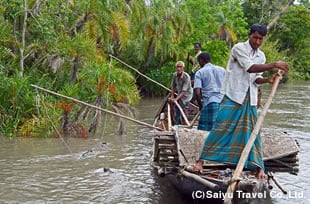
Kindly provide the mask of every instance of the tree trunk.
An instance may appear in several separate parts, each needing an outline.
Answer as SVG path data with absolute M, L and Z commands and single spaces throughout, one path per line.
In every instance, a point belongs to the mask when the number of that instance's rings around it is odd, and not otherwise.
M 90 18 L 90 14 L 88 13 L 86 13 L 83 17 L 70 28 L 69 32 L 68 32 L 70 37 L 74 37 L 76 32 L 77 34 L 83 27 L 89 19 Z
M 25 37 L 27 22 L 27 0 L 23 0 L 24 11 L 24 15 L 22 31 L 21 38 L 22 43 L 20 44 L 22 44 L 20 48 L 19 47 L 20 58 L 20 62 L 19 77 L 21 78 L 23 77 L 24 69 L 24 57 L 25 59 L 24 55 L 25 43 Z
M 99 110 L 95 110 L 95 113 L 92 121 L 90 126 L 88 130 L 89 133 L 93 131 L 97 131 L 96 130 L 101 128 L 97 126 L 103 123 L 101 122 L 102 116 L 102 112 Z M 102 107 L 103 103 L 103 99 L 102 96 L 98 96 L 96 102 L 97 100 L 96 105 L 98 107 Z
M 267 28 L 268 30 L 273 27 L 284 13 L 286 13 L 289 8 L 294 2 L 296 0 L 290 0 L 289 2 L 281 11 L 268 25 Z
M 69 134 L 69 113 L 65 111 L 63 111 L 62 124 L 63 136 L 68 136 Z
M 142 72 L 147 70 L 147 69 L 150 65 L 155 53 L 155 41 L 154 37 L 152 37 L 149 43 L 147 55 L 147 58 L 146 63 L 142 66 L 142 70 L 141 70 Z

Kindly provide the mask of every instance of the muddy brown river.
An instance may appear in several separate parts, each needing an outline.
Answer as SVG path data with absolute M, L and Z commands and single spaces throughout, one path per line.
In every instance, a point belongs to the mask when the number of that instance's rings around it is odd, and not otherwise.
M 193 203 L 198 202 L 185 200 L 171 185 L 164 180 L 157 177 L 151 166 L 151 157 L 152 143 L 150 129 L 129 121 L 126 122 L 127 136 L 117 136 L 114 131 L 115 124 L 107 124 L 101 135 L 87 139 L 69 138 L 65 141 L 68 147 L 58 138 L 14 138 L 0 137 L 0 203 L 162 203 L 172 204 Z M 294 83 L 290 82 L 279 86 L 278 90 L 264 122 L 264 127 L 288 132 L 292 137 L 298 141 L 301 147 L 299 157 L 299 175 L 294 175 L 286 173 L 276 173 L 275 175 L 289 193 L 285 195 L 274 185 L 272 203 L 281 204 L 310 203 L 310 189 L 309 185 L 310 175 L 310 82 L 300 82 Z M 146 98 L 141 100 L 137 107 L 137 119 L 152 125 L 154 115 L 162 101 L 161 98 Z M 263 99 L 267 97 L 270 89 L 269 85 L 264 87 Z

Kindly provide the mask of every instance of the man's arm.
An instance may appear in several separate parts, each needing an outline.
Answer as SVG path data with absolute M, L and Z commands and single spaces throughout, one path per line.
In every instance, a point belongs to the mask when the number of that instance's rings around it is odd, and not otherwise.
M 250 73 L 258 73 L 270 70 L 274 68 L 277 68 L 283 70 L 284 72 L 288 72 L 289 70 L 289 65 L 283 61 L 276 61 L 278 62 L 274 62 L 267 64 L 253 64 L 247 71 Z
M 183 90 L 181 93 L 179 93 L 175 99 L 175 101 L 177 101 L 183 97 L 185 93 Z
M 172 87 L 171 92 L 170 99 L 174 99 L 175 97 L 175 89 L 176 88 Z
M 199 110 L 201 110 L 203 105 L 202 104 L 202 99 L 201 88 L 196 88 L 194 89 L 196 94 L 196 98 L 199 108 Z
M 282 79 L 282 75 L 278 73 L 276 73 L 271 76 L 272 77 L 266 78 L 257 78 L 255 81 L 256 84 L 261 84 L 268 83 L 273 84 L 274 81 L 277 76 L 280 76 L 281 77 L 280 80 Z
M 176 92 L 175 88 L 172 88 L 171 93 L 171 95 L 169 99 L 167 100 L 174 103 L 174 101 L 178 101 L 180 99 L 184 96 L 185 92 L 183 90 L 182 92 L 177 94 L 178 95 L 175 94 Z

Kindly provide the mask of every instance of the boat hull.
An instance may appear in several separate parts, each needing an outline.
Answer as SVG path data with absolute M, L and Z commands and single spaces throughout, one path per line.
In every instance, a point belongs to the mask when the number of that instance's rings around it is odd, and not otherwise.
M 245 203 L 254 204 L 267 204 L 272 203 L 270 196 L 270 192 L 265 182 L 260 183 L 261 188 L 254 192 L 246 192 L 246 190 L 237 189 L 237 191 L 232 195 L 227 195 L 225 194 L 227 186 L 223 185 L 219 182 L 213 182 L 220 186 L 218 190 L 212 189 L 198 182 L 193 179 L 179 175 L 174 173 L 169 174 L 165 175 L 167 181 L 171 183 L 177 191 L 184 195 L 187 200 L 187 203 L 205 203 L 220 204 L 224 202 L 225 196 L 229 196 L 233 199 L 233 203 L 242 204 L 247 204 Z

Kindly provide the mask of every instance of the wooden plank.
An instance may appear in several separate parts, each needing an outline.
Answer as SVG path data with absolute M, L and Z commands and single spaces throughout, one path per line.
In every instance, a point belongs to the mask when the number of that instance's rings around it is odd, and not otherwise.
M 172 143 L 168 144 L 159 144 L 159 149 L 162 149 L 160 148 L 164 149 L 169 148 L 167 149 L 172 148 L 176 148 L 176 144 L 175 143 Z
M 153 161 L 158 161 L 159 155 L 158 143 L 155 139 L 153 146 Z
M 273 159 L 277 159 L 281 161 L 286 161 L 280 159 L 285 159 L 290 160 L 291 157 L 293 161 L 296 160 L 296 157 L 299 151 L 299 147 L 296 144 L 295 140 L 289 135 L 283 132 L 270 130 L 271 129 L 262 129 L 261 132 L 261 137 L 263 142 L 264 160 L 266 162 Z M 195 165 L 196 161 L 199 157 L 201 149 L 207 136 L 209 132 L 195 129 L 179 128 L 176 131 L 176 137 L 178 148 L 182 150 L 186 158 L 188 159 L 189 165 Z M 188 165 L 186 161 L 179 154 L 180 161 L 180 165 Z M 227 165 L 226 163 L 222 165 Z
M 154 139 L 159 140 L 176 141 L 175 140 L 175 138 L 171 136 L 161 135 L 163 136 L 155 136 Z
M 171 156 L 175 156 L 173 157 L 178 156 L 177 152 L 160 152 L 159 155 L 161 157 L 167 156 L 167 157 Z
M 161 135 L 166 136 L 174 136 L 175 133 L 172 131 L 154 131 L 152 132 L 154 137 L 157 136 L 163 136 Z
M 297 167 L 292 168 L 294 169 L 282 167 L 265 167 L 265 171 L 274 172 L 286 172 L 291 173 L 295 175 L 299 172 L 299 168 Z
M 157 111 L 155 115 L 155 117 L 159 117 L 159 116 L 162 111 L 163 113 L 168 99 L 170 97 L 171 93 L 168 93 L 164 99 L 163 103 L 161 105 Z

